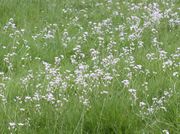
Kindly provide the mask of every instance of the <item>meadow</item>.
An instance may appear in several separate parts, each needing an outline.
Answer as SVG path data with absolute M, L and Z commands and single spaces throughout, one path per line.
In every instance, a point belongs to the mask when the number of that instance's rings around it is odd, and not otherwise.
M 180 134 L 180 0 L 0 0 L 0 111 L 0 134 Z

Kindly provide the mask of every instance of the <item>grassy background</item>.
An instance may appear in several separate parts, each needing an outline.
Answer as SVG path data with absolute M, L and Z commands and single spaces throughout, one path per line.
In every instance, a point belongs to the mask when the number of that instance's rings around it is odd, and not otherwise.
M 87 97 L 90 101 L 91 105 L 88 109 L 79 102 L 78 96 L 81 96 L 82 90 L 75 87 L 64 92 L 62 94 L 68 98 L 68 102 L 65 103 L 62 108 L 55 110 L 51 103 L 42 101 L 38 102 L 18 103 L 14 101 L 15 96 L 20 96 L 24 99 L 25 96 L 33 96 L 34 92 L 37 90 L 35 86 L 40 83 L 46 85 L 44 78 L 37 79 L 39 73 L 44 71 L 42 60 L 54 65 L 54 58 L 60 55 L 64 55 L 64 59 L 62 62 L 60 71 L 63 73 L 66 69 L 74 70 L 75 66 L 70 63 L 70 56 L 74 53 L 73 48 L 80 43 L 83 53 L 87 56 L 82 60 L 90 66 L 94 66 L 90 58 L 89 49 L 94 47 L 101 53 L 101 57 L 107 56 L 106 48 L 110 40 L 116 41 L 118 45 L 114 47 L 118 51 L 117 55 L 122 52 L 122 47 L 129 47 L 130 41 L 126 40 L 123 43 L 119 41 L 118 33 L 114 29 L 119 25 L 125 23 L 128 28 L 128 21 L 124 19 L 132 15 L 141 16 L 143 12 L 137 12 L 129 11 L 127 5 L 122 2 L 118 5 L 114 4 L 119 0 L 114 0 L 112 5 L 108 5 L 106 0 L 90 0 L 84 1 L 77 0 L 75 1 L 67 0 L 0 0 L 0 62 L 0 71 L 5 73 L 11 80 L 4 81 L 0 76 L 0 83 L 5 83 L 6 87 L 3 91 L 8 101 L 6 104 L 0 103 L 0 133 L 4 134 L 12 132 L 8 128 L 8 122 L 22 122 L 30 117 L 29 122 L 30 126 L 17 127 L 16 131 L 12 130 L 13 133 L 26 134 L 43 134 L 82 133 L 101 133 L 106 134 L 115 133 L 119 134 L 146 133 L 162 133 L 162 130 L 166 129 L 171 133 L 178 134 L 180 131 L 180 96 L 179 91 L 180 85 L 179 76 L 175 78 L 172 75 L 173 72 L 180 72 L 179 66 L 170 68 L 163 71 L 162 68 L 163 60 L 156 60 L 152 62 L 147 61 L 146 54 L 150 52 L 159 55 L 159 50 L 151 45 L 151 38 L 153 35 L 150 28 L 145 28 L 141 39 L 144 43 L 144 47 L 140 48 L 135 47 L 135 49 L 131 54 L 135 59 L 136 64 L 142 64 L 144 70 L 147 69 L 152 72 L 148 75 L 144 73 L 140 73 L 132 69 L 133 77 L 130 87 L 137 89 L 138 100 L 137 104 L 132 104 L 131 96 L 128 91 L 123 85 L 121 81 L 125 79 L 128 71 L 124 69 L 130 65 L 124 62 L 126 58 L 120 60 L 115 68 L 120 76 L 115 76 L 111 84 L 106 87 L 102 85 L 90 92 Z M 166 19 L 163 19 L 160 24 L 156 26 L 158 40 L 164 44 L 160 47 L 168 53 L 168 57 L 176 51 L 180 44 L 180 26 L 175 26 L 174 28 L 170 28 Z M 143 99 L 151 106 L 153 97 L 161 97 L 164 91 L 170 88 L 174 88 L 173 94 L 165 105 L 167 111 L 160 110 L 151 116 L 139 117 L 139 107 L 138 102 Z M 92 35 L 93 29 L 88 25 L 89 21 L 98 23 L 107 18 L 112 18 L 112 33 L 105 32 L 103 36 L 105 40 L 104 49 L 98 46 L 98 42 L 97 35 Z M 33 36 L 49 24 L 57 24 L 58 27 L 54 39 L 47 40 L 42 38 L 35 40 L 32 39 L 32 34 Z M 9 38 L 8 33 L 3 30 L 3 27 L 10 18 L 13 18 L 18 29 L 24 28 L 25 32 L 22 37 L 13 38 Z M 18 54 L 11 59 L 14 67 L 13 71 L 9 71 L 7 66 L 3 61 L 4 55 L 11 52 Z M 22 87 L 20 80 L 27 74 L 28 70 L 32 70 L 35 79 L 29 81 L 27 88 Z M 68 44 L 67 48 L 63 48 L 62 41 L 64 29 L 66 28 L 72 40 Z M 86 30 L 90 34 L 86 42 L 78 42 L 77 38 L 81 36 Z M 125 17 L 113 17 L 112 12 L 118 10 L 118 6 Z M 148 82 L 148 91 L 144 92 L 144 87 L 141 86 L 145 81 Z M 35 109 L 36 104 L 41 104 L 41 111 L 39 114 Z M 21 60 L 28 52 L 32 60 Z M 73 10 L 65 14 L 63 11 L 64 7 Z M 108 90 L 109 93 L 106 95 L 98 93 L 103 90 Z M 180 6 L 180 2 L 175 2 L 174 10 Z M 105 6 L 96 7 L 96 2 L 103 3 Z M 165 9 L 164 5 L 160 1 L 155 1 L 160 4 L 160 8 Z M 28 50 L 23 40 L 28 40 Z M 129 0 L 130 3 L 137 3 L 141 1 Z M 79 18 L 77 22 L 72 22 L 75 17 Z M 21 107 L 25 108 L 25 112 L 19 111 Z M 39 92 L 46 93 L 43 87 Z M 14 51 L 12 45 L 18 46 Z M 153 1 L 142 1 L 147 4 Z M 83 17 L 85 13 L 89 16 L 87 18 Z M 127 27 L 127 33 L 132 33 Z M 157 75 L 153 74 L 153 71 L 157 72 Z M 2 49 L 3 45 L 8 48 Z M 41 60 L 36 60 L 37 56 Z M 20 45 L 15 44 L 18 41 Z M 79 27 L 83 27 L 82 31 Z M 180 61 L 177 58 L 177 63 Z

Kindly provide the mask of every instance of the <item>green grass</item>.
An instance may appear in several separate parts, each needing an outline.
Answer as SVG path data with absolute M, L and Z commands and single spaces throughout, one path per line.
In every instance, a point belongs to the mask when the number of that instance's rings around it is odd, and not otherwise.
M 169 24 L 169 20 L 179 20 L 180 12 L 180 2 L 175 0 L 174 3 L 167 1 L 169 5 L 157 0 L 153 1 L 148 0 L 144 1 L 132 0 L 124 1 L 112 0 L 112 3 L 105 0 L 23 0 L 0 0 L 0 98 L 0 133 L 5 134 L 11 133 L 24 134 L 143 134 L 162 134 L 165 130 L 173 134 L 178 134 L 180 131 L 180 68 L 179 64 L 180 60 L 179 54 L 180 40 L 180 27 L 178 22 L 172 26 Z M 168 17 L 160 18 L 159 22 L 153 21 L 150 14 L 158 9 L 163 14 L 167 8 L 173 10 Z M 13 18 L 14 29 L 10 27 L 4 31 L 4 27 L 9 21 Z M 141 35 L 133 40 L 127 38 L 133 33 Z M 55 63 L 55 57 L 59 57 L 64 56 L 59 65 Z M 133 3 L 140 7 L 138 10 L 129 10 Z M 131 30 L 131 26 L 137 24 L 136 30 L 142 30 L 142 33 Z M 98 51 L 97 57 L 91 55 L 92 48 Z M 154 10 L 150 10 L 150 5 L 154 2 L 160 6 L 154 6 Z M 43 38 L 49 31 L 53 38 Z M 123 80 L 127 80 L 130 82 L 128 86 L 123 85 Z M 151 60 L 148 59 L 148 54 L 152 54 L 155 58 Z M 124 32 L 124 40 L 120 39 L 120 32 Z M 74 55 L 77 63 L 73 64 L 71 60 Z M 137 46 L 139 41 L 144 42 L 142 47 Z M 150 22 L 149 26 L 145 26 L 145 22 Z M 157 47 L 153 39 L 157 38 Z M 79 44 L 81 50 L 75 50 Z M 144 107 L 139 105 L 143 102 L 146 104 Z M 151 108 L 154 110 L 152 113 L 147 111 Z M 32 38 L 37 35 L 36 40 Z M 15 126 L 8 123 L 15 123 Z M 21 33 L 21 29 L 26 30 Z M 165 56 L 160 56 L 162 52 Z M 130 91 L 135 88 L 135 92 Z M 14 34 L 12 38 L 9 35 Z M 131 19 L 136 16 L 135 20 Z M 146 5 L 148 9 L 144 9 Z M 140 22 L 138 26 L 138 18 Z M 67 44 L 66 48 L 63 44 Z M 153 33 L 153 30 L 158 31 Z

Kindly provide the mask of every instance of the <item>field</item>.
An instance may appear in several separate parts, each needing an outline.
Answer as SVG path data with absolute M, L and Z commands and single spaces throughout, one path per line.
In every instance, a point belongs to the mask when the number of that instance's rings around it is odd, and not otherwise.
M 0 111 L 0 134 L 180 134 L 180 0 L 87 0 L 0 0 Z

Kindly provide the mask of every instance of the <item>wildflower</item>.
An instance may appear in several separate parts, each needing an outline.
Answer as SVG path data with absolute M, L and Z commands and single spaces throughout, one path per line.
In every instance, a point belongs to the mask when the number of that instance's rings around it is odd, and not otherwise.
M 165 134 L 170 134 L 168 130 L 163 130 L 162 132 Z
M 100 92 L 102 94 L 108 94 L 108 91 L 102 90 L 104 91 Z
M 130 83 L 129 80 L 124 80 L 122 81 L 121 82 L 125 85 L 123 86 L 128 87 Z
M 20 123 L 18 123 L 18 126 L 24 126 L 26 124 Z
M 9 125 L 8 129 L 10 130 L 11 129 L 15 129 L 16 127 L 16 123 L 14 122 L 10 122 Z

